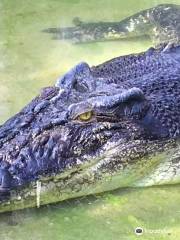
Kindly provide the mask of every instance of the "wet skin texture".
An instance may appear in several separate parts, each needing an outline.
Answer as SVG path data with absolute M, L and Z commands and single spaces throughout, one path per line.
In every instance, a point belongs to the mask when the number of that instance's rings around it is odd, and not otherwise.
M 44 88 L 39 95 L 17 114 L 6 122 L 0 128 L 0 199 L 3 203 L 10 199 L 13 191 L 24 189 L 33 183 L 44 180 L 52 181 L 60 175 L 58 182 L 63 182 L 63 187 L 58 185 L 59 191 L 70 188 L 70 194 L 62 199 L 91 193 L 82 189 L 85 183 L 89 186 L 103 181 L 105 175 L 111 176 L 120 175 L 127 169 L 137 164 L 151 163 L 152 158 L 173 151 L 172 158 L 167 156 L 167 163 L 160 167 L 156 175 L 151 177 L 151 181 L 148 185 L 141 181 L 141 186 L 165 183 L 179 182 L 180 172 L 180 154 L 179 147 L 180 125 L 180 46 L 175 46 L 169 44 L 156 49 L 150 48 L 147 52 L 115 58 L 100 65 L 91 67 L 86 63 L 79 63 L 62 77 L 58 79 L 55 86 Z M 134 184 L 134 178 L 130 181 L 119 183 L 110 187 L 93 190 L 98 192 L 124 186 L 130 186 Z M 71 196 L 71 190 L 75 190 L 80 193 Z M 134 175 L 134 169 L 126 177 Z M 90 175 L 81 177 L 84 172 Z M 145 173 L 136 172 L 144 177 Z M 22 193 L 22 200 L 26 197 Z M 46 199 L 46 203 L 52 202 Z
M 180 38 L 180 6 L 173 4 L 163 4 L 157 6 L 153 8 L 147 9 L 139 12 L 118 22 L 100 22 L 86 23 L 77 18 L 74 18 L 73 22 L 75 26 L 71 27 L 63 28 L 52 28 L 44 29 L 44 33 L 45 32 L 52 34 L 54 39 L 69 39 L 76 43 L 96 41 L 117 40 L 126 38 L 135 37 L 147 36 L 151 38 L 155 46 L 157 46 L 163 43 L 167 43 L 171 42 L 179 44 Z
M 75 171 L 82 168 L 85 163 L 91 163 L 91 159 L 98 158 L 102 160 L 105 153 L 114 148 L 115 150 L 108 164 L 103 163 L 100 167 L 104 171 L 115 172 L 133 162 L 158 151 L 163 152 L 168 141 L 172 141 L 173 146 L 176 146 L 180 133 L 180 56 L 180 47 L 166 47 L 159 49 L 150 49 L 144 53 L 119 57 L 92 68 L 85 63 L 80 63 L 57 81 L 56 86 L 43 89 L 40 94 L 21 111 L 5 123 L 0 129 L 0 180 L 0 191 L 2 200 L 13 189 L 26 186 L 31 182 L 36 181 L 42 177 L 48 178 L 68 170 Z M 81 119 L 82 113 L 90 113 L 90 119 Z M 175 170 L 178 175 L 179 159 Z M 118 143 L 118 150 L 115 148 Z

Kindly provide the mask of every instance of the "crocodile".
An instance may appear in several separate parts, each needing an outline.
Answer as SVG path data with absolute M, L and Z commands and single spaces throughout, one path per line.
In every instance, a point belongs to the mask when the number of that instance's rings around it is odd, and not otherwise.
M 142 38 L 144 36 L 150 38 L 155 46 L 171 42 L 179 44 L 180 38 L 180 5 L 170 4 L 161 4 L 152 8 L 143 10 L 118 22 L 84 22 L 77 17 L 73 19 L 74 26 L 61 28 L 57 27 L 53 27 L 42 30 L 47 33 L 53 34 L 53 39 L 69 39 L 76 43 L 82 43 L 98 41 L 118 40 L 121 39 L 134 38 L 138 37 Z
M 90 67 L 86 62 L 79 63 L 58 79 L 54 86 L 47 87 L 41 90 L 40 94 L 36 97 L 18 113 L 5 122 L 0 128 L 0 212 L 11 211 L 31 207 L 39 206 L 82 196 L 108 191 L 122 187 L 140 187 L 165 184 L 180 184 L 180 145 L 179 141 L 180 135 L 180 46 L 176 44 L 161 45 L 157 48 L 151 48 L 144 52 L 117 57 L 99 65 Z
M 150 48 L 147 52 L 118 57 L 97 66 L 91 67 L 85 62 L 80 63 L 58 79 L 55 86 L 44 88 L 39 95 L 17 114 L 2 125 L 0 129 L 0 212 L 41 205 L 89 194 L 93 194 L 122 187 L 137 186 L 147 186 L 161 184 L 180 183 L 180 147 L 179 143 L 180 127 L 180 46 L 171 46 L 158 49 Z

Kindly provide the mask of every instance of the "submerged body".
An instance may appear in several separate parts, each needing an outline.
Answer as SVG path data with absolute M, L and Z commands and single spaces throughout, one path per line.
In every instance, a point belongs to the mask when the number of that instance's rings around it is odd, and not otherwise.
M 97 66 L 91 68 L 85 63 L 80 63 L 57 81 L 56 86 L 43 89 L 41 93 L 21 111 L 0 127 L 0 212 L 37 206 L 79 196 L 101 192 L 121 187 L 134 186 L 146 186 L 160 184 L 180 183 L 180 147 L 179 143 L 180 131 L 180 47 L 167 46 L 157 49 L 150 49 L 144 53 L 128 55 L 116 58 Z
M 180 43 L 180 5 L 170 4 L 162 4 L 155 7 L 141 11 L 118 22 L 97 22 L 87 23 L 83 22 L 76 17 L 73 22 L 75 26 L 63 28 L 48 28 L 43 31 L 52 34 L 54 39 L 69 39 L 76 43 L 88 42 L 97 41 L 116 40 L 129 38 L 134 37 L 141 37 L 146 36 L 151 38 L 155 46 L 171 42 L 178 44 Z

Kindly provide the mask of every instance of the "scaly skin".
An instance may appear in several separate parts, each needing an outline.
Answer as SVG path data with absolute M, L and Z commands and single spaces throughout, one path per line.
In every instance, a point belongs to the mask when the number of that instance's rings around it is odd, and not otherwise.
M 180 131 L 180 47 L 168 46 L 157 49 L 150 48 L 147 52 L 143 53 L 119 57 L 91 68 L 85 63 L 80 63 L 57 81 L 56 86 L 46 88 L 20 112 L 10 119 L 0 127 L 0 212 L 7 211 L 60 201 L 66 199 L 84 195 L 97 193 L 121 187 L 134 186 L 146 186 L 158 184 L 171 184 L 180 182 L 180 147 L 179 143 Z M 86 121 L 81 117 L 83 113 L 90 113 Z
M 180 43 L 180 6 L 173 4 L 162 4 L 153 8 L 147 9 L 139 12 L 118 22 L 103 22 L 85 23 L 77 18 L 74 19 L 75 27 L 59 28 L 50 28 L 43 30 L 45 32 L 53 34 L 53 38 L 58 39 L 71 39 L 74 43 L 97 41 L 101 41 L 123 39 L 133 37 L 149 36 L 153 41 L 154 45 L 157 46 L 163 43 L 168 43 L 170 42 L 178 44 Z

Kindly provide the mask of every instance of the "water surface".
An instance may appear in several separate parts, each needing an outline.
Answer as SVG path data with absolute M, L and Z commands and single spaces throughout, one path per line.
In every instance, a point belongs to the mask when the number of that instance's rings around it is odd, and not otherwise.
M 1 20 L 0 25 L 0 86 L 0 124 L 17 112 L 35 96 L 42 87 L 54 84 L 56 78 L 74 65 L 81 61 L 87 61 L 91 66 L 117 56 L 145 50 L 152 45 L 149 39 L 138 39 L 82 44 L 73 44 L 67 41 L 52 40 L 50 36 L 41 30 L 49 27 L 70 26 L 74 17 L 79 17 L 86 22 L 95 21 L 118 21 L 143 9 L 151 7 L 161 3 L 173 3 L 180 4 L 180 0 L 170 1 L 128 0 L 124 1 L 114 0 L 93 0 L 89 1 L 83 0 L 25 0 L 0 0 L 0 7 Z M 91 197 L 86 197 L 36 209 L 30 209 L 9 214 L 0 215 L 0 240 L 47 240 L 52 239 L 56 240 L 93 239 L 102 239 L 106 240 L 113 239 L 148 239 L 180 239 L 180 189 L 177 185 L 139 189 L 124 189 Z M 135 236 L 134 229 L 139 226 L 145 230 L 142 236 Z

